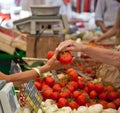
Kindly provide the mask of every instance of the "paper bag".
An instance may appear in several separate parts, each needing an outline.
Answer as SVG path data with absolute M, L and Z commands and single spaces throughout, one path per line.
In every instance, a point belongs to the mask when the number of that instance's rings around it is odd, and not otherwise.
M 115 87 L 116 88 L 120 88 L 120 71 L 115 67 L 110 65 L 104 64 L 102 64 L 98 69 L 96 73 L 96 76 L 99 78 L 101 78 L 101 82 L 102 81 L 104 85 L 111 85 Z

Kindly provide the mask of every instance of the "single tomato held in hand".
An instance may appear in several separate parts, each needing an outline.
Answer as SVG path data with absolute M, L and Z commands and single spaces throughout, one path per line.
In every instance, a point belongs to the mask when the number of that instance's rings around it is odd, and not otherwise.
M 68 64 L 72 63 L 73 59 L 71 52 L 67 51 L 62 51 L 64 52 L 60 52 L 58 56 L 58 60 L 63 64 Z

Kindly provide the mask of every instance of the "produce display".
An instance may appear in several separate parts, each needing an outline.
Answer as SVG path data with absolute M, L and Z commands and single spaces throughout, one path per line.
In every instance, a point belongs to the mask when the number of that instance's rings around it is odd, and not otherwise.
M 68 69 L 64 69 L 61 73 L 58 73 L 58 79 L 54 78 L 55 77 L 51 73 L 47 73 L 43 74 L 43 77 L 34 79 L 33 81 L 34 85 L 38 90 L 40 93 L 42 97 L 42 102 L 38 111 L 38 113 L 119 113 L 120 111 L 120 88 L 115 88 L 111 85 L 103 85 L 100 79 L 96 78 L 95 73 L 96 75 L 96 69 L 98 65 L 98 63 L 97 63 L 85 54 L 81 54 L 81 60 L 76 60 L 75 64 L 79 70 L 80 70 L 88 76 L 89 76 L 93 79 L 92 80 L 88 80 L 77 73 L 77 72 L 74 68 L 74 67 Z M 23 93 L 21 93 L 19 101 L 20 101 L 22 106 L 23 106 L 27 103 L 24 97 L 24 87 L 23 89 L 22 87 Z M 48 55 L 50 59 L 53 56 L 54 52 L 48 52 Z M 65 54 L 60 53 L 63 55 Z M 68 62 L 71 63 L 71 62 L 72 61 Z
M 67 75 L 64 75 L 59 81 L 55 81 L 55 80 L 52 76 L 48 76 L 44 78 L 39 80 L 38 77 L 35 81 L 35 85 L 42 95 L 44 101 L 47 99 L 53 99 L 58 107 L 59 108 L 67 106 L 71 107 L 72 109 L 76 109 L 80 106 L 84 105 L 85 106 L 91 106 L 91 105 L 99 103 L 103 105 L 103 108 L 111 108 L 118 109 L 118 108 L 120 105 L 120 89 L 115 89 L 114 87 L 110 86 L 105 86 L 101 83 L 100 82 L 88 81 L 84 78 L 83 77 L 79 77 L 77 73 L 73 70 L 72 69 L 67 71 Z

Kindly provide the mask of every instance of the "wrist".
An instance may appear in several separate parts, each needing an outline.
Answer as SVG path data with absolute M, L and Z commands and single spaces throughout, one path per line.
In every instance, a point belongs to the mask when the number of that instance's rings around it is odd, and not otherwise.
M 85 52 L 86 50 L 89 46 L 87 45 L 82 44 L 80 48 L 80 52 Z
M 38 68 L 42 74 L 43 73 L 49 71 L 50 71 L 50 66 L 48 64 L 44 64 L 46 65 L 40 67 L 40 65 Z
M 106 38 L 103 36 L 102 36 L 97 40 L 100 41 L 104 39 Z
M 37 67 L 31 69 L 33 70 L 37 73 L 37 77 L 41 77 L 41 72 L 39 68 Z
M 11 76 L 6 76 L 5 79 L 7 83 L 12 81 L 11 78 Z

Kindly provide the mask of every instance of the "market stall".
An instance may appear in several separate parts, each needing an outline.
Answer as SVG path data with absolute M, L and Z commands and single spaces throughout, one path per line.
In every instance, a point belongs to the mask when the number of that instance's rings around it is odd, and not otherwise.
M 0 81 L 0 113 L 120 113 L 120 84 L 118 75 L 119 71 L 113 67 L 109 67 L 101 62 L 99 62 L 82 52 L 72 53 L 68 51 L 65 51 L 57 56 L 57 60 L 64 64 L 72 63 L 72 67 L 66 69 L 61 67 L 61 69 L 57 70 L 51 70 L 50 72 L 42 73 L 40 78 L 36 77 L 28 82 L 14 87 L 13 82 L 7 83 L 3 80 Z M 20 72 L 30 70 L 38 66 L 42 66 L 53 56 L 55 48 L 63 41 L 71 39 L 79 43 L 83 43 L 91 47 L 98 48 L 107 48 L 112 50 L 115 46 L 115 36 L 109 39 L 97 44 L 88 42 L 94 37 L 98 37 L 103 34 L 100 30 L 96 29 L 96 27 L 93 23 L 94 14 L 85 13 L 82 19 L 86 19 L 85 21 L 79 22 L 74 25 L 69 25 L 68 21 L 65 15 L 59 15 L 59 5 L 43 5 L 41 6 L 31 6 L 32 10 L 32 14 L 30 16 L 20 19 L 14 21 L 13 23 L 17 30 L 9 30 L 5 28 L 0 27 L 0 43 L 2 44 L 0 50 L 10 54 L 14 54 L 17 48 L 18 49 L 23 51 L 27 54 L 23 56 L 17 54 L 14 58 L 11 67 L 11 73 Z M 110 76 L 114 71 L 115 76 Z M 75 15 L 78 17 L 82 17 L 81 15 Z M 105 74 L 109 76 L 109 79 L 105 76 Z M 105 66 L 104 71 L 101 69 Z M 44 12 L 47 10 L 46 14 Z M 36 71 L 39 73 L 37 69 Z

